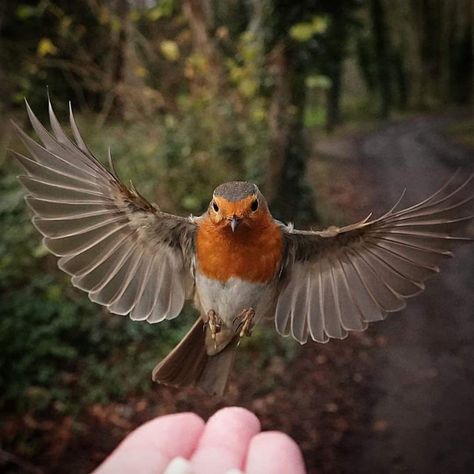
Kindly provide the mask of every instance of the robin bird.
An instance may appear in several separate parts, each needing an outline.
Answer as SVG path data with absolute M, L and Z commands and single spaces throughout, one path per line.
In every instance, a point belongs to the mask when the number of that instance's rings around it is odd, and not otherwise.
M 426 200 L 402 210 L 396 210 L 399 203 L 382 217 L 364 220 L 342 228 L 332 227 L 322 231 L 298 230 L 273 218 L 264 197 L 255 184 L 241 181 L 221 184 L 214 190 L 208 209 L 199 217 L 179 217 L 162 211 L 142 196 L 133 185 L 126 187 L 116 173 L 109 155 L 109 170 L 98 161 L 84 143 L 70 110 L 70 124 L 74 141 L 64 133 L 49 103 L 52 134 L 45 129 L 27 104 L 29 118 L 42 144 L 37 143 L 17 127 L 19 135 L 31 156 L 14 153 L 26 173 L 18 178 L 29 193 L 24 198 L 33 212 L 32 222 L 44 237 L 44 245 L 59 258 L 58 267 L 70 275 L 73 285 L 87 292 L 91 300 L 104 306 L 112 313 L 130 316 L 132 320 L 155 323 L 178 317 L 186 299 L 193 299 L 200 316 L 178 345 L 153 371 L 153 381 L 176 386 L 197 386 L 212 394 L 223 394 L 240 339 L 251 334 L 253 327 L 264 317 L 274 318 L 277 332 L 303 344 L 310 338 L 323 344 L 330 338 L 344 339 L 351 331 L 363 331 L 370 322 L 384 319 L 387 313 L 402 310 L 407 299 L 423 291 L 425 280 L 439 271 L 439 263 L 452 255 L 451 250 L 456 243 L 473 239 L 458 235 L 472 218 L 473 196 L 466 195 L 471 178 L 456 188 L 451 180 Z

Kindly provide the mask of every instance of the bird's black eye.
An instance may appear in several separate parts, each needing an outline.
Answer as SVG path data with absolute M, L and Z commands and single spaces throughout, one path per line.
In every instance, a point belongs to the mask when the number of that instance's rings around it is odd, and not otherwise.
M 219 208 L 216 202 L 214 200 L 212 203 L 213 210 L 216 212 L 220 211 L 219 210 Z
M 251 204 L 251 209 L 254 213 L 258 208 L 259 204 L 257 199 L 255 199 Z

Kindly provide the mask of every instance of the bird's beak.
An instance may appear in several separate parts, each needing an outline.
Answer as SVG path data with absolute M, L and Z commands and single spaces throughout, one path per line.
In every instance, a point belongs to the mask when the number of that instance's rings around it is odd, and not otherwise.
M 241 221 L 241 219 L 235 216 L 233 216 L 230 221 L 230 225 L 232 232 L 235 232 L 236 228 L 237 228 Z

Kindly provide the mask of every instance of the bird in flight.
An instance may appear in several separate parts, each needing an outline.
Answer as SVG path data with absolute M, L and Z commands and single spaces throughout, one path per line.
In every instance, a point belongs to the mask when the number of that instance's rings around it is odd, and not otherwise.
M 405 209 L 397 210 L 398 204 L 380 218 L 364 220 L 341 228 L 333 226 L 321 231 L 295 229 L 273 218 L 264 197 L 255 184 L 243 181 L 223 183 L 214 190 L 208 209 L 199 217 L 181 217 L 164 212 L 141 195 L 133 185 L 127 186 L 119 179 L 109 155 L 109 169 L 100 163 L 84 143 L 70 109 L 70 123 L 73 139 L 64 132 L 49 102 L 49 111 L 52 133 L 46 130 L 27 104 L 27 112 L 40 144 L 16 127 L 29 155 L 13 152 L 26 173 L 18 178 L 27 191 L 25 199 L 33 214 L 32 223 L 44 237 L 44 245 L 59 258 L 58 267 L 70 275 L 74 286 L 86 292 L 91 300 L 106 307 L 112 313 L 130 316 L 131 320 L 156 323 L 178 317 L 187 298 L 192 300 L 200 315 L 189 331 L 167 357 L 156 366 L 152 376 L 154 381 L 175 386 L 196 386 L 212 394 L 224 393 L 240 338 L 251 335 L 253 327 L 263 318 L 274 318 L 277 333 L 290 336 L 303 345 L 309 338 L 322 344 L 332 338 L 344 339 L 351 331 L 363 331 L 370 322 L 384 319 L 387 313 L 402 310 L 407 299 L 423 291 L 425 280 L 439 272 L 439 264 L 449 256 L 455 244 L 473 239 L 463 235 L 472 216 L 474 195 L 468 195 L 470 179 L 455 187 L 452 179 L 426 200 Z

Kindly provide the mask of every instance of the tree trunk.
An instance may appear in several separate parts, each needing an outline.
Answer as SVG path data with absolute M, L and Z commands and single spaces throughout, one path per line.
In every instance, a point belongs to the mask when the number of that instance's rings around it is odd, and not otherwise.
M 334 3 L 328 11 L 331 19 L 327 33 L 326 44 L 326 52 L 324 62 L 326 65 L 323 70 L 326 75 L 331 79 L 331 86 L 327 91 L 327 108 L 326 131 L 331 132 L 341 121 L 341 112 L 340 103 L 342 87 L 343 63 L 347 53 L 347 43 L 349 34 L 350 22 L 350 11 L 345 3 L 341 1 L 339 8 Z
M 270 54 L 271 70 L 274 81 L 274 85 L 269 112 L 270 153 L 266 176 L 265 175 L 264 191 L 269 203 L 275 200 L 278 190 L 278 184 L 281 178 L 289 136 L 289 131 L 290 121 L 288 116 L 288 112 L 290 104 L 290 88 L 287 59 L 284 53 L 284 43 L 279 43 Z
M 392 106 L 391 79 L 390 62 L 389 64 L 390 47 L 387 32 L 387 27 L 385 17 L 385 8 L 382 0 L 371 0 L 370 5 L 374 46 L 376 61 L 380 105 L 379 103 L 379 113 L 382 118 L 386 118 L 389 116 Z
M 470 19 L 471 44 L 471 58 L 474 58 L 474 1 L 472 0 L 468 4 L 468 11 Z M 474 108 L 474 59 L 471 63 L 471 95 L 470 100 L 473 110 Z
M 397 104 L 399 108 L 403 110 L 407 108 L 409 99 L 409 91 L 408 76 L 406 71 L 403 57 L 403 53 L 398 49 L 393 56 L 393 61 L 397 90 Z
M 342 71 L 342 58 L 335 58 L 330 71 L 328 74 L 331 80 L 331 86 L 327 91 L 327 111 L 326 130 L 331 133 L 337 125 L 341 122 L 340 101 L 341 93 Z
M 269 166 L 265 182 L 265 191 L 269 197 L 269 201 L 277 216 L 285 221 L 314 222 L 316 218 L 311 190 L 305 183 L 306 161 L 308 153 L 304 135 L 304 112 L 306 93 L 304 71 L 299 59 L 283 43 L 278 45 L 275 51 L 275 85 L 270 114 L 271 143 L 270 147 L 271 151 Z
M 209 6 L 207 0 L 185 0 L 183 3 L 183 11 L 189 23 L 192 32 L 194 45 L 194 50 L 206 58 L 209 68 L 209 72 L 206 77 L 206 81 L 209 87 L 216 93 L 221 89 L 224 78 L 221 68 L 222 62 L 220 53 L 214 39 L 210 33 L 212 26 L 210 13 L 212 10 Z
M 112 88 L 113 92 L 112 111 L 117 117 L 123 117 L 125 105 L 121 92 L 125 77 L 126 60 L 127 32 L 126 22 L 128 21 L 128 16 L 129 8 L 127 0 L 116 0 L 115 7 L 115 13 L 120 21 L 120 28 L 117 40 L 114 49 L 114 57 L 115 59 L 112 74 Z

